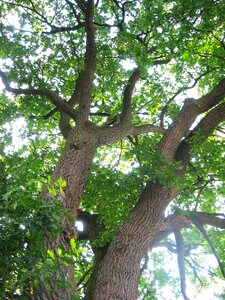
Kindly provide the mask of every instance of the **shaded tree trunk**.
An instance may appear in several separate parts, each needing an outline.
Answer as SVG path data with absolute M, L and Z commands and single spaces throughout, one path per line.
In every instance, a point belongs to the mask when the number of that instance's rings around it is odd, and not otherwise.
M 61 224 L 62 234 L 53 238 L 46 232 L 45 239 L 45 250 L 52 250 L 57 258 L 58 250 L 57 251 L 58 245 L 61 245 L 66 252 L 71 252 L 71 248 L 70 244 L 71 238 L 75 238 L 75 230 L 74 221 L 80 204 L 80 200 L 86 184 L 96 148 L 96 137 L 92 130 L 88 127 L 72 130 L 68 138 L 60 160 L 53 173 L 51 179 L 51 184 L 54 184 L 60 178 L 66 182 L 66 186 L 62 193 L 56 184 L 56 198 L 62 202 L 64 209 L 68 212 L 71 219 L 66 216 L 62 219 Z M 36 299 L 46 299 L 50 300 L 57 299 L 71 299 L 72 295 L 76 295 L 76 288 L 74 274 L 74 266 L 60 263 L 60 269 L 54 272 L 53 277 L 50 283 L 50 290 L 46 289 L 46 287 L 41 287 L 37 294 Z M 53 197 L 49 192 L 46 185 L 41 194 L 41 198 L 47 201 Z M 57 287 L 57 280 L 65 281 L 65 286 Z
M 159 184 L 148 183 L 141 196 L 137 205 L 128 219 L 120 229 L 110 245 L 101 265 L 93 294 L 91 299 L 97 300 L 111 300 L 115 299 L 128 300 L 134 300 L 138 298 L 138 287 L 140 272 L 140 262 L 147 250 L 151 241 L 153 241 L 161 230 L 163 230 L 164 216 L 164 212 L 167 205 L 176 194 L 176 191 L 171 190 Z

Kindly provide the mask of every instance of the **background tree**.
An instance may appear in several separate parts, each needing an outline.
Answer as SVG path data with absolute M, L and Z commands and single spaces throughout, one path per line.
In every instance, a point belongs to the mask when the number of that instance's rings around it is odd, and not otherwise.
M 202 273 L 201 251 L 205 259 L 208 252 L 216 257 L 217 265 L 206 270 L 213 277 L 224 278 L 224 230 L 225 225 L 224 204 L 224 167 L 222 160 L 224 155 L 225 83 L 224 73 L 225 59 L 224 25 L 225 5 L 223 1 L 138 1 L 95 0 L 53 1 L 26 0 L 22 1 L 1 1 L 1 79 L 5 90 L 0 99 L 1 111 L 1 213 L 2 257 L 1 262 L 2 296 L 9 300 L 15 297 L 26 299 L 73 299 L 79 295 L 85 299 L 138 299 L 138 292 L 141 299 L 157 299 L 157 289 L 168 282 L 176 286 L 176 279 L 165 274 L 164 256 L 158 247 L 165 247 L 177 256 L 180 281 L 180 291 L 184 299 L 189 299 L 186 283 L 187 274 L 197 285 L 207 286 L 208 280 Z M 75 233 L 74 226 L 75 218 L 83 223 L 84 229 Z M 195 87 L 198 92 L 198 96 L 190 98 L 188 91 Z M 20 135 L 20 144 L 13 150 L 15 135 Z M 150 262 L 162 261 L 160 266 L 156 264 L 149 270 Z M 21 127 L 20 132 L 14 128 Z

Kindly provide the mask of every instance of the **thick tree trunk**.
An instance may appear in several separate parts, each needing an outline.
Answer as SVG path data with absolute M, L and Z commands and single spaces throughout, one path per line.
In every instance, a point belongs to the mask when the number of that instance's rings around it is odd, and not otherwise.
M 60 178 L 66 181 L 66 186 L 63 191 L 56 187 L 57 194 L 55 198 L 62 202 L 64 208 L 72 217 L 72 222 L 65 217 L 61 222 L 62 234 L 53 239 L 48 233 L 46 233 L 45 240 L 45 250 L 52 250 L 57 257 L 58 252 L 57 248 L 60 243 L 64 250 L 69 252 L 71 251 L 70 240 L 75 237 L 75 228 L 74 224 L 77 210 L 79 207 L 82 194 L 87 181 L 96 147 L 96 137 L 91 128 L 86 127 L 79 130 L 75 129 L 72 131 L 68 138 L 60 160 L 53 173 L 51 179 L 51 184 L 53 184 Z M 53 300 L 65 299 L 69 300 L 76 292 L 74 273 L 74 265 L 63 265 L 63 262 L 58 270 L 54 273 L 50 286 L 50 292 L 43 286 L 37 293 L 36 299 L 44 299 Z M 49 192 L 47 187 L 45 187 L 41 195 L 42 199 L 48 200 L 53 197 Z M 57 278 L 61 281 L 65 281 L 65 286 L 61 285 L 57 287 Z
M 142 194 L 137 205 L 128 219 L 120 229 L 110 245 L 101 265 L 97 280 L 95 289 L 93 291 L 92 299 L 97 300 L 112 300 L 116 299 L 127 300 L 136 300 L 138 297 L 138 287 L 140 271 L 140 262 L 147 250 L 151 241 L 153 241 L 159 232 L 163 228 L 165 208 L 174 196 L 176 192 L 169 189 L 162 185 L 149 183 Z
M 87 181 L 94 154 L 96 150 L 97 146 L 97 136 L 93 128 L 88 125 L 80 128 L 74 128 L 69 135 L 63 152 L 59 162 L 54 171 L 51 178 L 52 183 L 56 182 L 60 178 L 67 182 L 62 194 L 58 189 L 56 198 L 62 201 L 65 208 L 71 213 L 76 214 L 77 208 L 79 208 L 81 196 L 82 196 L 86 182 Z M 42 194 L 42 198 L 46 198 L 46 193 L 50 194 L 45 190 Z

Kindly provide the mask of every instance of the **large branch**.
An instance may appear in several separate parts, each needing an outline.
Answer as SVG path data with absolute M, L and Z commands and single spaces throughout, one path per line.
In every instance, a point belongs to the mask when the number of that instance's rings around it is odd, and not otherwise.
M 196 222 L 197 222 L 203 225 L 208 225 L 216 227 L 216 228 L 225 229 L 225 215 L 223 214 L 213 214 L 202 212 L 194 211 L 196 212 L 189 212 L 183 211 L 183 215 L 172 214 L 167 217 L 162 225 L 158 235 L 156 237 L 149 246 L 149 250 L 150 250 L 155 247 L 164 239 L 170 234 L 174 232 L 174 230 L 180 230 L 186 228 L 191 228 L 193 223 L 195 226 Z
M 112 127 L 108 127 L 98 128 L 99 132 L 99 143 L 100 145 L 109 144 L 116 142 L 130 135 L 134 135 L 135 136 L 140 134 L 151 133 L 165 133 L 165 129 L 162 128 L 151 124 L 147 124 L 138 126 L 130 125 L 124 125 L 120 123 Z
M 201 212 L 197 212 L 197 211 L 187 217 L 188 219 L 192 221 L 192 223 L 196 223 L 194 222 L 197 221 L 201 223 L 202 224 L 213 226 L 221 229 L 225 229 L 225 215 L 223 214 L 213 214 Z
M 211 109 L 208 113 L 199 123 L 189 134 L 180 144 L 177 150 L 175 155 L 175 159 L 182 162 L 184 166 L 184 167 L 189 163 L 190 157 L 190 152 L 193 147 L 194 147 L 195 143 L 194 141 L 193 143 L 193 138 L 196 134 L 200 134 L 200 138 L 196 141 L 200 144 L 204 142 L 213 132 L 219 124 L 225 120 L 225 102 L 224 102 L 215 107 L 215 108 Z M 181 173 L 183 173 L 185 169 L 186 168 L 184 168 Z
M 202 212 L 195 211 L 193 212 L 189 212 L 183 211 L 183 215 L 172 214 L 167 217 L 161 227 L 159 233 L 152 244 L 151 248 L 156 247 L 159 243 L 159 242 L 165 238 L 170 234 L 176 230 L 180 230 L 186 228 L 191 228 L 193 223 L 194 224 L 197 222 L 203 225 L 208 225 L 216 227 L 216 228 L 225 229 L 225 215 L 218 213 L 213 214 Z M 103 229 L 103 225 L 97 222 L 97 219 L 101 216 L 96 214 L 92 214 L 83 210 L 78 210 L 78 215 L 76 220 L 81 221 L 84 225 L 84 229 L 83 233 L 79 231 L 79 240 L 85 239 L 89 240 L 94 238 L 92 231 L 98 232 Z
M 140 76 L 141 72 L 139 68 L 136 68 L 129 79 L 124 91 L 123 102 L 123 107 L 121 117 L 121 123 L 127 123 L 129 124 L 131 120 L 131 103 L 132 93 L 134 89 L 136 83 Z
M 76 2 L 79 7 L 82 11 L 84 15 L 85 19 L 86 41 L 85 64 L 84 70 L 81 71 L 77 78 L 74 91 L 69 101 L 69 105 L 73 106 L 77 103 L 79 106 L 78 112 L 80 116 L 79 121 L 84 122 L 87 120 L 90 113 L 90 107 L 92 99 L 92 89 L 93 85 L 95 68 L 96 64 L 96 53 L 95 36 L 95 32 L 93 24 L 94 14 L 94 0 L 88 0 L 87 3 L 84 1 L 76 1 Z
M 168 158 L 173 158 L 179 145 L 181 140 L 187 135 L 189 131 L 191 126 L 195 120 L 197 116 L 207 111 L 218 104 L 225 96 L 225 79 L 222 79 L 209 93 L 196 100 L 192 99 L 188 99 L 186 100 L 182 109 L 177 119 L 171 126 L 168 131 L 164 136 L 161 141 L 159 147 L 160 151 Z
M 193 88 L 195 87 L 202 77 L 204 77 L 208 72 L 209 74 L 209 70 L 206 71 L 198 76 L 194 81 L 192 85 L 188 86 L 182 87 L 170 98 L 169 99 L 165 105 L 162 109 L 160 119 L 160 126 L 164 127 L 163 126 L 164 122 L 164 117 L 168 109 L 168 107 L 175 98 L 183 92 Z
M 6 90 L 16 95 L 34 95 L 43 96 L 51 101 L 58 109 L 58 110 L 67 114 L 75 120 L 76 118 L 76 113 L 74 109 L 69 105 L 59 96 L 54 92 L 46 89 L 47 90 L 43 89 L 27 88 L 29 89 L 15 88 L 11 87 L 9 82 L 7 78 L 4 73 L 0 69 L 0 76 L 4 85 Z

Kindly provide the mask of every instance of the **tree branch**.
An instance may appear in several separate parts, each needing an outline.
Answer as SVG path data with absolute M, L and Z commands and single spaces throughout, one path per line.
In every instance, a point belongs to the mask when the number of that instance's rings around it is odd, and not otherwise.
M 80 1 L 76 0 L 76 2 L 82 11 L 85 17 L 86 42 L 85 63 L 85 67 L 83 71 L 81 71 L 77 78 L 74 91 L 69 101 L 68 100 L 69 105 L 74 106 L 77 102 L 79 105 L 79 110 L 78 108 L 79 117 L 78 121 L 82 123 L 88 120 L 88 117 L 90 113 L 90 107 L 92 99 L 92 91 L 94 76 L 96 61 L 96 54 L 95 35 L 93 23 L 94 13 L 94 0 L 88 0 L 86 4 L 84 1 Z
M 162 128 L 151 124 L 149 124 L 137 126 L 132 125 L 128 126 L 125 123 L 125 127 L 123 124 L 119 123 L 112 127 L 106 127 L 98 128 L 99 132 L 99 145 L 110 144 L 118 141 L 130 135 L 134 135 L 135 136 L 141 134 L 153 132 L 151 133 L 165 133 L 165 129 Z
M 41 22 L 49 26 L 52 29 L 49 31 L 44 31 L 41 33 L 46 34 L 55 34 L 59 32 L 66 32 L 75 31 L 81 28 L 85 27 L 85 24 L 81 22 L 78 22 L 78 24 L 71 27 L 67 27 L 61 26 L 63 27 L 56 26 L 52 24 L 52 20 L 51 23 L 44 15 L 39 12 L 33 2 L 34 1 L 29 0 L 31 7 L 24 5 L 15 3 L 8 1 L 4 1 L 4 3 L 20 7 L 24 9 L 28 14 L 35 14 L 37 19 Z
M 157 126 L 150 124 L 144 124 L 146 125 L 133 126 L 131 134 L 134 135 L 136 135 L 148 133 L 152 132 L 153 133 L 159 133 L 163 134 L 167 131 L 165 129 L 158 126 Z
M 43 31 L 44 34 L 55 34 L 61 32 L 66 32 L 75 31 L 81 28 L 84 28 L 85 26 L 85 24 L 83 23 L 79 23 L 79 24 L 69 27 L 60 27 L 52 25 L 51 26 L 51 30 L 49 31 Z
M 85 15 L 86 12 L 86 8 L 85 1 L 81 0 L 75 0 L 75 1 L 80 9 Z
M 168 158 L 173 158 L 179 145 L 182 138 L 186 136 L 192 124 L 195 120 L 197 116 L 207 111 L 218 104 L 225 96 L 225 77 L 208 93 L 197 100 L 191 99 L 186 99 L 180 114 L 174 123 L 170 127 L 168 131 L 164 136 L 161 141 L 159 146 L 159 150 Z
M 199 230 L 202 234 L 205 239 L 208 243 L 217 261 L 220 268 L 222 274 L 225 279 L 225 271 L 222 263 L 218 256 L 215 248 L 208 235 L 207 234 L 206 230 L 204 228 L 199 220 L 199 219 L 194 218 L 192 219 L 194 223 Z
M 150 250 L 155 247 L 165 238 L 175 230 L 180 230 L 186 228 L 191 228 L 193 223 L 194 225 L 196 221 L 202 224 L 214 226 L 214 227 L 224 229 L 225 227 L 225 215 L 223 214 L 212 214 L 201 212 L 189 212 L 183 211 L 182 213 L 183 215 L 172 214 L 170 215 L 166 218 L 164 223 L 162 223 L 161 228 L 158 235 L 149 246 L 149 250 Z
M 5 87 L 7 91 L 17 95 L 36 95 L 43 96 L 50 100 L 59 110 L 59 111 L 63 112 L 67 114 L 75 120 L 76 118 L 76 113 L 74 109 L 69 105 L 59 96 L 54 92 L 48 90 L 42 89 L 38 89 L 30 88 L 26 89 L 16 88 L 12 88 L 9 83 L 7 78 L 4 73 L 0 70 L 0 76 Z
M 189 299 L 186 293 L 186 285 L 185 266 L 185 250 L 182 236 L 180 230 L 175 230 L 174 232 L 177 248 L 177 257 L 179 270 L 180 278 L 180 284 L 181 292 L 183 296 L 184 300 L 189 300 Z
M 61 112 L 60 115 L 59 127 L 62 134 L 65 139 L 67 139 L 68 136 L 72 127 L 71 127 L 70 123 L 70 119 L 69 115 L 64 113 L 65 112 Z
M 65 0 L 65 1 L 68 5 L 73 13 L 73 14 L 75 17 L 78 23 L 80 24 L 80 15 L 78 15 L 74 7 L 75 4 L 73 3 L 69 0 Z
M 213 214 L 201 212 L 197 212 L 197 211 L 188 216 L 186 217 L 189 219 L 194 223 L 197 221 L 202 224 L 210 225 L 221 229 L 225 229 L 225 215 L 223 214 Z
M 209 70 L 207 70 L 207 71 L 201 74 L 195 79 L 194 78 L 194 83 L 192 85 L 180 88 L 167 102 L 165 106 L 163 108 L 161 112 L 160 121 L 160 126 L 164 127 L 163 126 L 164 122 L 164 118 L 165 114 L 167 111 L 169 104 L 179 95 L 183 92 L 188 90 L 194 88 L 201 78 L 205 76 L 205 75 L 209 73 Z
M 141 72 L 139 68 L 136 68 L 129 79 L 124 91 L 123 101 L 123 105 L 121 117 L 121 123 L 130 123 L 131 119 L 131 103 L 132 93 L 134 89 L 135 85 L 141 74 Z
M 215 107 L 215 108 L 211 109 L 208 113 L 199 123 L 180 144 L 175 155 L 175 159 L 182 162 L 184 166 L 184 169 L 180 171 L 180 176 L 182 176 L 186 166 L 189 163 L 190 159 L 190 151 L 193 147 L 195 143 L 193 142 L 193 138 L 196 134 L 200 133 L 200 137 L 197 142 L 200 144 L 204 142 L 213 132 L 218 125 L 223 121 L 225 120 L 225 102 L 224 102 Z

